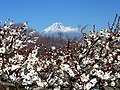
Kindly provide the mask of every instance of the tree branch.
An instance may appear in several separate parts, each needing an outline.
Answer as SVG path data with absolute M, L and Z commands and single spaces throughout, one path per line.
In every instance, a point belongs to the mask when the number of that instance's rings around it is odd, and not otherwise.
M 84 57 L 85 58 L 88 54 L 89 54 L 90 50 L 100 38 L 99 36 L 98 39 L 96 39 L 93 43 L 87 50 L 79 60 L 79 65 Z
M 9 86 L 15 87 L 15 85 L 11 83 L 7 82 L 0 81 L 0 85 L 2 86 L 6 86 L 11 87 Z

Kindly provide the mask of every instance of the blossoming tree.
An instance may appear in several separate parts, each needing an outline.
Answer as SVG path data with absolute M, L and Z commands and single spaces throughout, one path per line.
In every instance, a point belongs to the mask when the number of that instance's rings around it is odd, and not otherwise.
M 38 45 L 34 45 L 34 47 L 27 48 L 30 42 L 31 43 L 35 43 L 29 38 L 31 38 L 34 31 L 30 32 L 27 36 L 26 33 L 27 28 L 27 23 L 25 23 L 21 26 L 16 26 L 18 27 L 14 28 L 13 29 L 14 21 L 9 22 L 9 20 L 6 21 L 4 25 L 0 27 L 0 76 L 1 80 L 0 81 L 0 85 L 6 85 L 14 87 L 18 90 L 23 87 L 24 88 L 30 90 L 38 86 L 40 90 L 50 89 L 55 90 L 89 90 L 95 88 L 101 90 L 106 89 L 104 88 L 108 86 L 114 88 L 120 88 L 120 33 L 120 16 L 116 15 L 115 19 L 111 27 L 109 23 L 109 28 L 107 29 L 103 29 L 99 32 L 95 32 L 95 28 L 89 32 L 89 34 L 82 32 L 84 38 L 81 42 L 77 42 L 73 43 L 69 39 L 66 44 L 67 45 L 62 48 L 57 48 L 53 46 L 49 48 L 46 47 L 42 44 Z M 43 49 L 44 53 L 40 53 Z

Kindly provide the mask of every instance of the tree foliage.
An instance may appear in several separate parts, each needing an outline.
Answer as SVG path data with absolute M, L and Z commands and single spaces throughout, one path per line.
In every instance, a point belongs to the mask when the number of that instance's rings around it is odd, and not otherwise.
M 88 33 L 90 34 L 85 33 L 82 31 L 84 39 L 80 42 L 78 42 L 72 43 L 70 39 L 67 41 L 65 46 L 61 48 L 57 48 L 54 46 L 48 47 L 43 44 L 36 44 L 36 42 L 38 38 L 35 38 L 31 39 L 35 31 L 31 31 L 30 33 L 26 34 L 26 33 L 28 29 L 26 21 L 23 25 L 13 27 L 14 25 L 14 21 L 9 22 L 10 20 L 8 19 L 3 26 L 0 27 L 0 85 L 3 85 L 15 87 L 18 90 L 21 88 L 24 88 L 30 90 L 38 86 L 40 90 L 43 89 L 64 90 L 68 89 L 69 90 L 89 90 L 93 88 L 104 90 L 107 86 L 114 88 L 120 88 L 120 54 L 120 16 L 116 15 L 115 19 L 112 25 L 108 25 L 109 29 L 103 29 L 99 32 L 95 32 L 95 25 L 93 29 Z M 34 46 L 27 48 L 30 43 L 34 43 Z

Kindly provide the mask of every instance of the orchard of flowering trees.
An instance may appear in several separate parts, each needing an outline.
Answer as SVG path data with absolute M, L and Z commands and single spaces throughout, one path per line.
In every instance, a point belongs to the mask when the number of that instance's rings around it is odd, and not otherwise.
M 37 90 L 95 90 L 93 89 L 99 90 L 103 90 L 107 87 L 118 90 L 120 89 L 120 16 L 116 15 L 116 16 L 111 26 L 108 22 L 108 28 L 106 29 L 102 29 L 102 30 L 98 32 L 95 29 L 95 25 L 94 28 L 88 33 L 86 33 L 82 31 L 81 32 L 83 35 L 83 41 L 79 42 L 72 43 L 70 39 L 67 41 L 65 46 L 60 48 L 56 48 L 55 46 L 47 47 L 43 44 L 35 44 L 34 46 L 27 48 L 29 44 L 35 42 L 31 38 L 35 31 L 31 31 L 28 35 L 26 33 L 28 29 L 27 22 L 20 26 L 13 27 L 14 25 L 14 21 L 7 20 L 3 25 L 1 23 L 0 30 L 0 85 L 3 86 L 11 87 L 15 90 L 33 90 L 37 87 Z M 43 53 L 39 53 L 42 52 L 43 50 Z

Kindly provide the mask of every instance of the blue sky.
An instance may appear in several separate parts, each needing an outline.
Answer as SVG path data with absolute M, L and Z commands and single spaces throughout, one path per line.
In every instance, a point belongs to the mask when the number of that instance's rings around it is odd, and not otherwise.
M 96 29 L 99 30 L 102 28 L 103 28 L 107 27 L 107 23 L 109 20 L 111 24 L 113 20 L 116 13 L 118 13 L 120 16 L 120 0 L 1 0 L 0 3 L 0 20 L 4 21 L 8 18 L 15 21 L 17 24 L 18 22 L 23 23 L 24 21 L 28 21 L 29 23 L 28 22 L 29 27 L 31 27 L 37 30 L 38 31 L 42 30 L 46 28 L 50 25 L 55 22 L 60 22 L 64 24 L 66 26 L 72 26 L 74 27 L 80 25 L 84 25 L 88 24 L 89 25 L 88 29 L 92 29 L 92 25 L 95 24 L 96 24 Z

